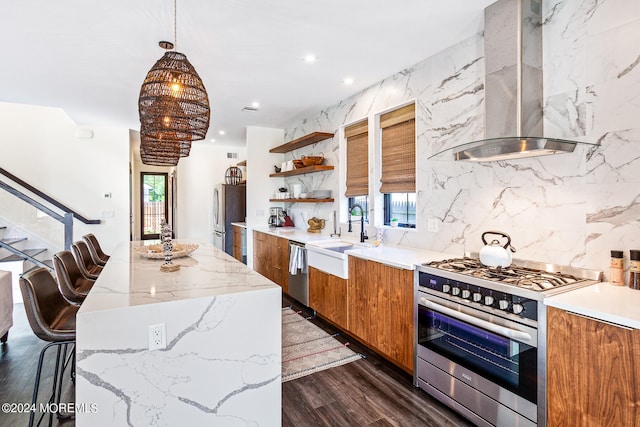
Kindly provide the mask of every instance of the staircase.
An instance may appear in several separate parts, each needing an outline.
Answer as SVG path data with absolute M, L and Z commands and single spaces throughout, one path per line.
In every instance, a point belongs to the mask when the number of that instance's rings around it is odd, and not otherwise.
M 64 244 L 62 248 L 48 250 L 34 242 L 34 247 L 30 247 L 31 242 L 21 234 L 28 234 L 36 241 L 40 241 L 37 232 L 29 233 L 23 233 L 20 226 L 0 225 L 0 269 L 12 272 L 14 302 L 22 302 L 21 292 L 19 288 L 19 277 L 31 268 L 42 267 L 53 270 L 51 261 L 46 258 L 60 249 L 70 249 L 74 236 L 73 231 L 74 221 L 79 221 L 85 224 L 100 224 L 101 220 L 93 220 L 87 218 L 4 169 L 0 167 L 0 188 L 10 195 L 11 200 L 15 200 L 19 203 L 23 202 L 33 208 L 31 212 L 35 212 L 45 215 L 62 224 Z M 10 222 L 10 217 L 2 216 L 4 223 Z M 20 212 L 17 216 L 22 220 Z M 4 200 L 0 207 L 4 207 Z
M 48 248 L 38 247 L 28 247 L 30 242 L 27 237 L 17 237 L 5 238 L 4 236 L 8 229 L 7 226 L 0 226 L 0 270 L 9 271 L 12 273 L 12 279 L 13 297 L 14 303 L 22 303 L 22 297 L 19 285 L 19 279 L 21 275 L 32 269 L 43 267 L 53 270 L 51 259 L 46 259 L 49 252 Z

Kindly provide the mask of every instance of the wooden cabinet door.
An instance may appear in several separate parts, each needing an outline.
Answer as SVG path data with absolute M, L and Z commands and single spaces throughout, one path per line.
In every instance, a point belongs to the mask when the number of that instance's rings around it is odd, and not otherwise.
M 393 267 L 383 264 L 349 256 L 348 305 L 348 330 L 357 337 L 408 372 L 413 372 L 414 364 L 414 310 L 413 271 Z
M 413 284 L 414 276 L 412 270 L 401 269 L 381 264 L 379 264 L 377 276 L 379 280 L 377 297 L 378 301 L 377 308 L 378 323 L 377 332 L 377 346 L 381 352 L 409 372 L 413 372 L 414 358 L 414 299 Z
M 233 232 L 232 233 L 232 256 L 241 262 L 243 261 L 242 254 L 242 231 L 241 227 L 233 225 L 232 228 Z
M 335 324 L 340 328 L 347 329 L 347 280 L 341 278 L 324 272 L 309 266 L 309 306 L 313 308 L 324 318 Z
M 349 257 L 348 302 L 348 330 L 358 338 L 367 344 L 373 345 L 374 338 L 376 333 L 376 326 L 374 321 L 377 308 L 377 299 L 373 297 L 375 290 L 370 289 L 377 284 L 369 282 L 370 278 L 370 273 L 368 269 L 369 262 L 355 257 Z
M 271 275 L 270 279 L 281 286 L 284 292 L 288 294 L 288 270 L 289 252 L 288 241 L 287 239 L 274 236 L 269 236 L 269 255 L 268 262 L 270 263 L 271 271 Z
M 288 239 L 282 238 L 265 233 L 254 231 L 254 255 L 253 266 L 254 270 L 271 280 L 282 287 L 284 292 L 288 292 L 288 268 L 289 254 Z
M 254 245 L 253 254 L 254 252 L 253 268 L 255 271 L 272 280 L 273 280 L 273 270 L 271 260 L 270 235 L 256 231 L 253 232 L 254 238 Z
M 264 248 L 264 242 L 263 235 L 265 234 L 253 230 L 253 269 L 257 272 L 265 276 L 263 264 L 264 262 L 263 252 Z
M 549 306 L 547 320 L 547 426 L 640 426 L 640 331 L 627 329 L 580 316 Z
M 274 258 L 275 262 L 274 267 L 278 272 L 280 282 L 278 282 L 282 287 L 285 292 L 288 293 L 289 260 L 290 255 L 289 250 L 289 240 L 285 238 L 276 237 L 277 257 Z

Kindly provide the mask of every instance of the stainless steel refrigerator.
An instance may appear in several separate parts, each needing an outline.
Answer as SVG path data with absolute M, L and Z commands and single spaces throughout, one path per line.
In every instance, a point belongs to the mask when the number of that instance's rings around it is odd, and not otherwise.
M 228 254 L 232 255 L 232 222 L 244 222 L 246 217 L 246 184 L 237 185 L 217 184 L 214 190 L 213 208 L 214 216 L 214 233 L 213 242 L 214 246 L 224 251 Z

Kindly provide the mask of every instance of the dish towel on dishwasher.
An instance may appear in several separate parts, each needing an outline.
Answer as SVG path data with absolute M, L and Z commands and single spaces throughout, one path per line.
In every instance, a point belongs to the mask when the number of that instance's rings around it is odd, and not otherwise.
M 304 247 L 294 245 L 290 245 L 290 257 L 289 270 L 290 274 L 295 275 L 298 273 L 298 269 L 300 269 L 302 273 L 307 273 L 306 250 Z

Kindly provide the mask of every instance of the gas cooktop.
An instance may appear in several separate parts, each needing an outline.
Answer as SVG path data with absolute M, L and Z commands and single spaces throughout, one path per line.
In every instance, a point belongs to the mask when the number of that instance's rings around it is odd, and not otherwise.
M 429 270 L 433 273 L 440 271 L 456 273 L 454 278 L 472 284 L 486 284 L 485 281 L 494 282 L 505 287 L 515 287 L 527 292 L 538 292 L 547 293 L 561 287 L 571 285 L 582 286 L 602 280 L 602 272 L 523 260 L 516 260 L 508 267 L 489 267 L 482 265 L 479 259 L 470 257 L 464 257 L 426 263 L 418 268 L 422 271 Z

